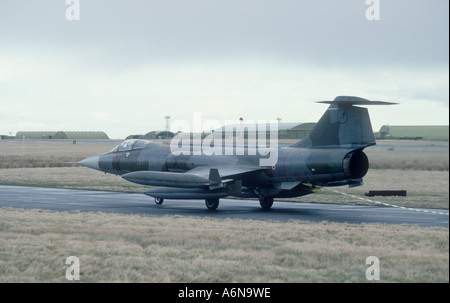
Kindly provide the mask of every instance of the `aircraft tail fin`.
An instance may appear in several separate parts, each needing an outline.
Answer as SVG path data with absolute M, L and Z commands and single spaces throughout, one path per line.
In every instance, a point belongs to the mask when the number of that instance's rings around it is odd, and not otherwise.
M 318 103 L 331 104 L 311 132 L 295 145 L 299 147 L 322 147 L 326 146 L 339 147 L 354 147 L 356 148 L 369 146 L 375 144 L 375 140 L 367 108 L 358 107 L 354 105 L 390 105 L 398 103 L 379 101 L 371 101 L 362 98 L 350 96 L 338 96 L 332 101 L 319 101 Z

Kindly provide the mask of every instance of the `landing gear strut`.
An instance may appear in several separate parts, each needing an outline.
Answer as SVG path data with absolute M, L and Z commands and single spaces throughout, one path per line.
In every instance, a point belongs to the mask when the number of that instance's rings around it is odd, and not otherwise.
M 260 201 L 260 204 L 263 209 L 270 209 L 272 207 L 274 199 L 272 198 L 274 197 L 261 197 L 259 201 Z
M 216 210 L 219 205 L 219 199 L 206 199 L 205 202 L 205 204 L 209 211 L 210 210 Z

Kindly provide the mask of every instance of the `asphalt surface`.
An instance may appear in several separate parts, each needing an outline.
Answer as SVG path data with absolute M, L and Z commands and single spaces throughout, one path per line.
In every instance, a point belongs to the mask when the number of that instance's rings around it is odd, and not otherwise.
M 201 217 L 261 220 L 272 220 L 283 221 L 296 220 L 316 222 L 326 221 L 333 222 L 358 224 L 366 223 L 403 224 L 418 225 L 424 227 L 449 227 L 449 221 L 448 210 L 426 209 L 420 209 L 412 210 L 399 208 L 379 206 L 362 206 L 312 203 L 275 202 L 271 210 L 263 210 L 259 205 L 259 201 L 253 200 L 221 199 L 218 209 L 214 211 L 207 210 L 203 200 L 165 200 L 162 205 L 156 205 L 152 198 L 142 194 L 96 191 L 10 186 L 0 186 L 0 207 L 11 207 L 29 209 L 44 209 L 56 211 L 65 211 L 78 210 L 84 212 L 105 212 L 129 214 L 139 214 L 163 216 L 168 215 L 195 216 Z

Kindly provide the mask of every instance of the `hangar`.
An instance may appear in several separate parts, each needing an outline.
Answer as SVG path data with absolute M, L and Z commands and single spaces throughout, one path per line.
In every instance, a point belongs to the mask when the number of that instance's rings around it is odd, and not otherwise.
M 380 128 L 379 133 L 376 133 L 376 137 L 380 139 L 412 139 L 419 140 L 417 139 L 432 140 L 449 140 L 449 125 L 419 125 L 399 126 L 385 125 Z
M 126 140 L 131 139 L 145 139 L 149 140 L 158 139 L 170 139 L 174 137 L 176 135 L 172 132 L 168 131 L 151 131 L 143 135 L 131 135 L 126 137 Z
M 16 133 L 15 139 L 47 139 L 45 140 L 51 139 L 59 139 L 80 140 L 84 140 L 82 139 L 90 140 L 94 139 L 99 140 L 105 140 L 109 139 L 108 135 L 101 131 L 20 131 Z
M 278 123 L 278 139 L 301 139 L 305 136 L 312 130 L 316 123 Z M 214 131 L 222 131 L 223 135 L 229 130 L 233 130 L 233 135 L 239 137 L 239 134 L 242 130 L 244 138 L 248 138 L 248 129 L 254 129 L 255 125 L 249 126 L 245 124 L 235 124 L 231 125 L 228 125 Z M 269 138 L 270 125 L 268 122 L 266 125 L 266 130 L 267 138 Z
M 307 135 L 314 127 L 317 123 L 294 123 L 293 126 L 285 128 L 279 127 L 279 138 L 284 139 L 301 139 Z M 280 123 L 281 125 L 284 123 Z
M 316 123 L 278 123 L 278 139 L 301 139 L 312 130 Z M 172 132 L 168 131 L 151 131 L 143 135 L 131 135 L 125 138 L 128 139 L 171 139 L 176 135 Z M 244 135 L 244 138 L 248 138 L 248 130 L 252 129 L 256 126 L 252 124 L 250 128 L 248 124 L 231 124 L 218 129 L 214 130 L 214 132 L 221 131 L 224 138 L 226 130 L 232 130 L 235 137 L 241 133 L 241 128 Z M 267 137 L 269 138 L 270 125 L 266 123 L 267 131 Z M 211 133 L 205 132 L 201 134 L 203 138 Z

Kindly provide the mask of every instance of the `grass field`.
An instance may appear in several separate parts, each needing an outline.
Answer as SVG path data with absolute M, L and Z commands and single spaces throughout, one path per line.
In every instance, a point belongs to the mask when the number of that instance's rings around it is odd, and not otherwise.
M 378 224 L 365 224 L 307 223 L 299 221 L 281 222 L 271 221 L 263 223 L 250 220 L 224 220 L 175 216 L 163 217 L 97 213 L 59 212 L 5 208 L 0 210 L 0 282 L 66 282 L 65 273 L 69 266 L 65 264 L 66 257 L 75 256 L 80 260 L 80 282 L 291 282 L 366 282 L 366 257 L 375 256 L 380 260 L 380 282 L 449 282 L 449 239 L 448 228 L 422 228 L 414 226 L 393 226 Z
M 367 282 L 365 274 L 368 267 L 365 262 L 368 256 L 377 256 L 380 261 L 380 282 L 449 282 L 449 234 L 447 228 L 424 228 L 403 225 L 316 223 L 292 221 L 286 223 L 271 221 L 262 223 L 250 220 L 227 220 L 188 218 L 179 216 L 163 217 L 98 213 L 59 212 L 0 208 L 0 282 L 65 282 L 66 258 L 74 255 L 80 259 L 80 282 Z M 146 188 L 125 181 L 121 178 L 85 168 L 64 164 L 110 150 L 113 144 L 88 144 L 13 142 L 0 142 L 0 184 L 142 192 Z M 408 197 L 375 197 L 393 204 L 420 207 L 449 208 L 449 195 L 448 150 L 420 151 L 366 149 L 372 168 L 364 179 L 366 185 L 356 188 L 338 187 L 339 191 L 361 196 L 370 189 L 408 189 Z M 359 200 L 324 190 L 316 194 L 294 199 L 305 202 L 358 204 Z

